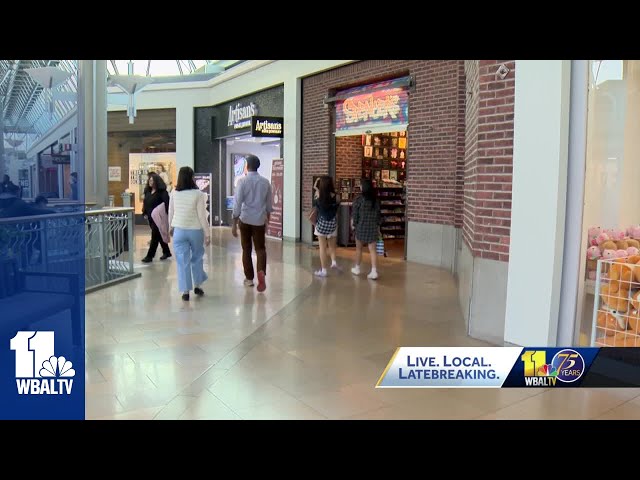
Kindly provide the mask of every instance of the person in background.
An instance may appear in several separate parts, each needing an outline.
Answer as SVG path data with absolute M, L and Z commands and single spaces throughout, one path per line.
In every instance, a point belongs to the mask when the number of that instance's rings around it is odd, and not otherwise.
M 361 179 L 361 195 L 354 200 L 352 211 L 352 227 L 355 231 L 356 245 L 356 260 L 355 265 L 351 270 L 354 275 L 360 275 L 361 271 L 360 265 L 362 260 L 362 254 L 363 246 L 368 245 L 371 261 L 371 271 L 366 278 L 374 280 L 378 279 L 376 243 L 378 239 L 381 221 L 380 204 L 377 198 L 376 191 L 370 179 Z
M 182 301 L 190 301 L 189 291 L 193 288 L 195 294 L 199 296 L 205 295 L 201 286 L 208 278 L 203 266 L 204 246 L 210 245 L 210 229 L 206 207 L 207 195 L 199 190 L 194 179 L 194 171 L 189 167 L 182 167 L 179 171 L 177 184 L 170 197 L 169 212 L 169 221 L 173 238 L 177 261 L 178 281 L 179 289 L 182 293 Z
M 272 211 L 272 191 L 270 181 L 257 173 L 261 161 L 254 155 L 246 155 L 247 174 L 239 180 L 235 193 L 233 216 L 232 235 L 237 238 L 239 226 L 243 256 L 243 265 L 245 277 L 244 285 L 250 287 L 254 286 L 254 270 L 252 256 L 252 247 L 256 249 L 257 260 L 258 282 L 257 290 L 262 293 L 266 288 L 266 271 L 267 257 L 265 241 L 265 230 Z
M 314 187 L 314 206 L 317 210 L 317 222 L 314 233 L 318 238 L 321 269 L 313 273 L 317 276 L 324 277 L 328 276 L 326 263 L 327 252 L 331 259 L 331 268 L 340 270 L 336 260 L 337 218 L 337 213 L 340 202 L 335 190 L 333 178 L 329 176 L 323 176 L 318 178 Z
M 168 173 L 165 168 L 162 164 L 159 167 L 160 172 L 159 173 L 160 177 L 161 177 L 165 183 L 167 187 L 167 191 L 170 193 L 171 192 L 173 188 L 171 180 Z
M 70 175 L 70 179 L 71 199 L 74 200 L 78 200 L 78 176 L 77 172 L 72 172 Z
M 10 179 L 9 175 L 5 174 L 3 177 L 3 181 L 0 185 L 0 193 L 7 193 L 18 197 L 17 192 L 21 189 L 13 183 Z
M 168 244 L 164 242 L 160 231 L 153 219 L 151 214 L 156 207 L 164 203 L 167 213 L 169 210 L 169 205 L 170 199 L 164 182 L 157 173 L 151 171 L 148 175 L 147 185 L 145 188 L 146 193 L 143 202 L 143 214 L 148 221 L 151 229 L 151 242 L 147 253 L 142 262 L 147 263 L 151 262 L 155 256 L 157 249 L 159 243 L 162 247 L 163 255 L 159 258 L 164 261 L 172 256 Z
M 45 196 L 41 195 L 38 195 L 34 200 L 34 205 L 39 208 L 47 208 L 48 206 L 48 200 Z
M 49 215 L 53 212 L 49 209 L 41 208 L 34 204 L 28 203 L 18 197 L 12 193 L 0 193 L 0 218 L 13 218 L 30 216 L 35 215 Z

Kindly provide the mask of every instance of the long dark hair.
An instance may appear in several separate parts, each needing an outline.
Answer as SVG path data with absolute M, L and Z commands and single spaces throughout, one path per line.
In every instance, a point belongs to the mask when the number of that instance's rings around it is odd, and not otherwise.
M 157 173 L 153 172 L 149 172 L 148 175 L 147 183 L 145 188 L 145 192 L 150 192 L 153 190 L 149 184 L 149 178 L 153 178 L 156 191 L 162 191 L 167 189 L 166 183 L 164 181 Z
M 335 189 L 333 179 L 331 176 L 326 175 L 321 177 L 318 182 L 318 204 L 325 208 L 335 202 Z
M 363 178 L 361 181 L 361 193 L 364 199 L 369 201 L 372 208 L 375 207 L 377 200 L 377 193 L 375 188 L 371 180 L 367 178 Z
M 198 189 L 194 179 L 194 173 L 193 169 L 187 166 L 185 166 L 180 168 L 178 175 L 177 185 L 175 189 L 178 191 L 194 189 Z

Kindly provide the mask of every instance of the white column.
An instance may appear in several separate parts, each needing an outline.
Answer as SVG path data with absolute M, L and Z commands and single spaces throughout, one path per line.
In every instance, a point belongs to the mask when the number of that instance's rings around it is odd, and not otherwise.
M 89 202 L 96 202 L 98 207 L 108 205 L 108 171 L 107 148 L 107 94 L 106 83 L 107 73 L 105 60 L 79 60 L 78 73 L 78 152 L 79 162 L 84 157 L 84 170 L 78 177 L 84 176 L 84 183 L 80 177 L 79 197 Z
M 556 346 L 562 270 L 567 179 L 571 61 L 539 61 L 517 60 L 515 92 L 514 144 L 510 248 L 505 325 L 505 342 L 524 346 Z
M 293 77 L 285 79 L 284 86 L 284 181 L 283 222 L 283 238 L 289 240 L 296 240 L 300 238 L 300 188 L 301 166 L 301 127 L 302 119 L 301 110 L 302 90 L 301 79 Z
M 194 168 L 194 110 L 192 105 L 176 105 L 176 176 L 178 171 L 182 166 L 187 166 Z M 166 94 L 169 95 L 168 91 Z

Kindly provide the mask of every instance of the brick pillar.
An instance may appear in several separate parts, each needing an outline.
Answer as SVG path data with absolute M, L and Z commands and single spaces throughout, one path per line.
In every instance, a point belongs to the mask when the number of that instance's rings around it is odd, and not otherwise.
M 515 61 L 497 60 L 481 60 L 479 61 L 467 61 L 465 67 L 467 90 L 464 204 L 464 239 L 475 257 L 508 262 L 511 213 L 511 194 L 513 147 L 513 130 L 515 87 Z M 504 64 L 511 70 L 504 80 L 495 74 L 499 67 Z

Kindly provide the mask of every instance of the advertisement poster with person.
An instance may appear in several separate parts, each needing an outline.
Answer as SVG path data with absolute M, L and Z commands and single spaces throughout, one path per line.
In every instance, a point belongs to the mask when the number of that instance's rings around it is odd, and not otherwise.
M 237 185 L 239 180 L 247 174 L 247 169 L 246 154 L 232 154 L 233 170 L 233 189 L 232 194 L 235 194 L 235 189 Z
M 273 209 L 267 228 L 266 235 L 271 237 L 282 238 L 283 218 L 283 189 L 284 159 L 273 159 L 272 163 L 271 174 L 272 203 Z

